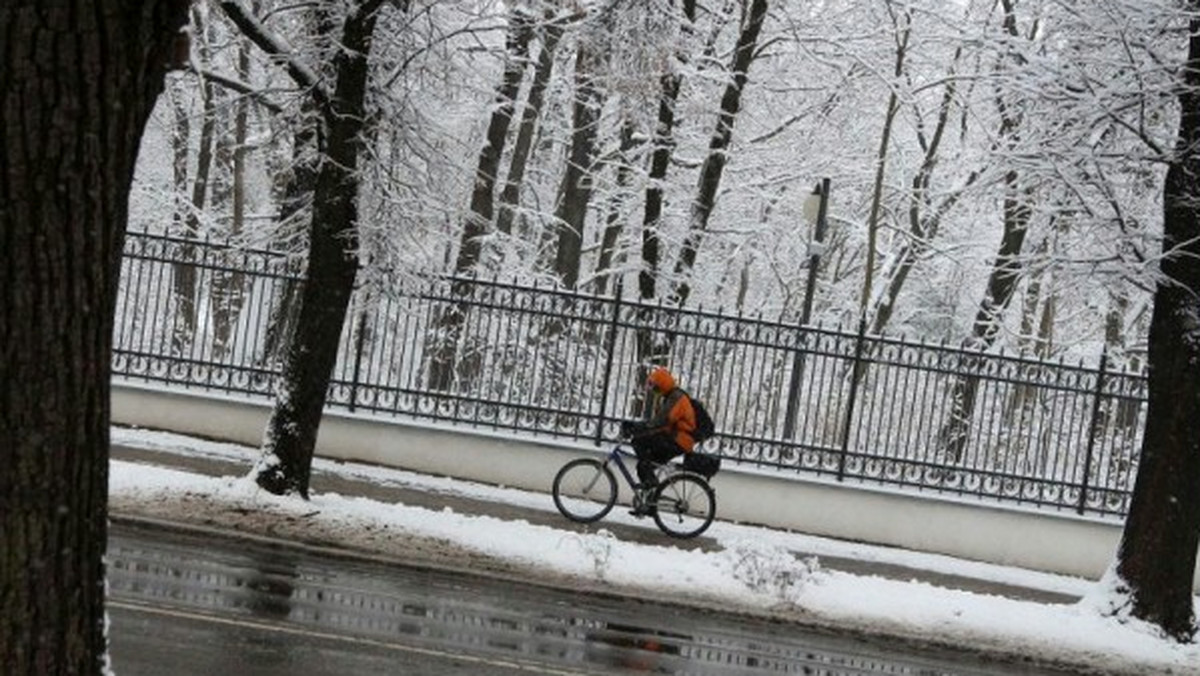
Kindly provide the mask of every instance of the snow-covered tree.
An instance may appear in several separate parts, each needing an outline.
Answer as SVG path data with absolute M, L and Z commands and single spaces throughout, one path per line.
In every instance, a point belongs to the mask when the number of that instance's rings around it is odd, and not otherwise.
M 1114 609 L 1154 623 L 1181 643 L 1194 639 L 1197 629 L 1193 605 L 1192 584 L 1200 539 L 1200 399 L 1200 251 L 1200 1 L 1187 1 L 1188 55 L 1178 75 L 1179 124 L 1177 140 L 1169 157 L 1163 197 L 1163 233 L 1161 275 L 1156 288 L 1149 334 L 1149 406 L 1136 483 L 1115 566 L 1118 591 L 1125 597 Z
M 340 27 L 339 46 L 328 69 L 334 82 L 332 87 L 300 62 L 292 59 L 281 43 L 236 0 L 223 2 L 223 9 L 245 34 L 271 55 L 285 60 L 298 84 L 309 89 L 317 104 L 320 122 L 318 137 L 319 159 L 312 202 L 305 279 L 296 314 L 297 327 L 284 349 L 281 382 L 263 444 L 263 457 L 256 469 L 256 481 L 264 488 L 277 494 L 296 493 L 307 498 L 312 458 L 342 332 L 359 266 L 359 164 L 368 116 L 366 106 L 371 45 L 382 0 L 359 3 L 347 12 Z

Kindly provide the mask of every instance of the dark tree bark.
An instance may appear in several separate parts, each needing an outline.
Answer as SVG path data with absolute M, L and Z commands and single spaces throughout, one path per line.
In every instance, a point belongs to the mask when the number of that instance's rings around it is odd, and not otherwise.
M 0 238 L 0 422 L 4 453 L 0 475 L 0 661 L 6 675 L 104 674 L 107 664 L 104 599 L 110 404 L 111 339 L 130 189 L 140 138 L 173 57 L 189 4 L 178 0 L 71 3 L 31 0 L 0 3 Z
M 985 350 L 993 345 L 1000 328 L 1003 313 L 1015 292 L 1022 271 L 1021 254 L 1032 211 L 1027 196 L 1017 189 L 1018 173 L 1011 170 L 1005 177 L 1006 190 L 1009 196 L 1005 199 L 1004 231 L 999 252 L 994 263 L 987 290 L 975 317 L 972 333 L 966 345 L 974 349 Z M 953 382 L 950 397 L 952 408 L 949 420 L 939 433 L 939 439 L 947 458 L 954 463 L 963 457 L 978 394 L 979 378 L 972 376 L 961 376 Z
M 172 134 L 172 151 L 173 155 L 172 176 L 174 212 L 172 218 L 172 231 L 177 234 L 184 231 L 189 210 L 185 196 L 188 184 L 188 169 L 190 149 L 190 124 L 188 107 L 183 99 L 185 87 L 179 80 L 175 80 L 172 86 L 167 88 L 167 94 L 172 108 L 174 123 Z
M 229 355 L 233 347 L 234 330 L 240 317 L 245 295 L 245 274 L 232 270 L 216 270 L 213 275 L 213 286 L 210 298 L 214 332 L 214 348 L 218 361 Z M 241 96 L 234 103 L 234 117 L 232 145 L 226 143 L 222 145 L 228 153 L 230 218 L 228 232 L 235 240 L 244 231 L 246 204 L 246 163 L 250 97 Z M 250 42 L 243 38 L 238 45 L 237 74 L 241 81 L 250 82 Z M 230 255 L 238 255 L 231 250 Z M 252 2 L 251 9 L 257 4 Z
M 480 262 L 482 250 L 481 239 L 492 225 L 497 177 L 521 83 L 528 68 L 528 47 L 533 35 L 533 28 L 528 17 L 519 11 L 513 12 L 507 39 L 507 60 L 501 83 L 497 90 L 493 109 L 487 129 L 484 147 L 480 151 L 470 203 L 470 212 L 462 234 L 454 271 L 458 273 L 467 272 Z
M 317 155 L 318 124 L 311 100 L 302 107 L 307 111 L 293 138 L 293 161 L 280 203 L 279 225 L 284 233 L 298 231 L 302 226 L 302 220 L 311 207 L 311 195 L 315 189 L 318 168 Z M 276 280 L 273 297 L 262 353 L 259 358 L 260 364 L 270 365 L 281 359 L 283 350 L 294 334 L 301 282 L 291 277 Z
M 947 197 L 935 208 L 929 195 L 929 191 L 933 176 L 938 164 L 941 145 L 955 100 L 956 86 L 953 78 L 961 53 L 961 47 L 955 53 L 938 111 L 932 135 L 927 138 L 920 120 L 917 129 L 918 141 L 924 151 L 921 167 L 912 179 L 908 210 L 909 238 L 898 255 L 888 279 L 886 289 L 877 303 L 871 324 L 871 333 L 882 334 L 893 314 L 897 299 L 911 271 L 926 252 L 940 229 L 941 219 L 957 203 L 963 192 L 974 180 L 973 175 L 962 188 Z
M 599 123 L 603 95 L 596 80 L 599 57 L 590 46 L 582 44 L 578 48 L 575 67 L 575 91 L 572 121 L 572 136 L 566 165 L 558 193 L 555 212 L 555 225 L 558 231 L 554 271 L 564 287 L 575 289 L 579 277 L 585 224 L 592 194 L 593 174 Z
M 1164 187 L 1164 225 L 1162 279 L 1156 289 L 1149 338 L 1149 405 L 1138 473 L 1118 555 L 1117 574 L 1128 587 L 1132 615 L 1155 624 L 1183 643 L 1196 635 L 1192 583 L 1200 535 L 1200 383 L 1200 209 L 1200 18 L 1191 18 L 1188 60 L 1182 74 L 1181 119 L 1175 156 L 1169 166 Z M 1190 12 L 1200 12 L 1200 0 L 1189 2 Z
M 722 98 L 716 128 L 710 140 L 709 152 L 701 168 L 696 199 L 692 206 L 691 221 L 675 271 L 675 278 L 680 280 L 673 294 L 673 301 L 681 307 L 685 305 L 690 294 L 690 283 L 686 280 L 693 268 L 717 195 L 732 139 L 734 125 L 741 108 L 741 98 L 748 80 L 748 72 L 755 55 L 758 40 L 768 9 L 767 0 L 752 0 L 734 51 L 729 81 Z
M 864 265 L 864 280 L 860 292 L 860 320 L 865 322 L 873 294 L 873 286 L 877 253 L 879 222 L 883 207 L 887 160 L 891 146 L 891 137 L 899 107 L 899 96 L 896 86 L 890 86 L 889 93 L 876 159 L 871 203 L 867 224 L 866 259 Z M 912 9 L 903 9 L 899 13 L 891 0 L 885 2 L 892 24 L 896 46 L 893 76 L 898 81 L 905 71 L 912 31 Z M 856 381 L 866 372 L 856 364 L 854 371 Z
M 683 74 L 678 70 L 661 75 L 656 126 L 652 138 L 652 148 L 644 206 L 641 235 L 640 266 L 638 274 L 638 297 L 645 303 L 657 298 L 659 269 L 661 264 L 661 241 L 659 237 L 664 204 L 664 186 L 675 145 L 676 107 L 683 80 Z M 657 354 L 654 332 L 642 330 L 636 334 L 636 359 L 639 364 L 662 363 L 666 357 Z M 693 29 L 696 16 L 696 0 L 683 0 L 683 15 L 688 23 L 687 30 Z M 643 404 L 640 396 L 633 405 L 633 410 L 640 411 Z M 678 57 L 681 63 L 686 61 L 687 56 L 681 53 Z M 646 373 L 639 373 L 638 377 L 643 378 Z
M 652 300 L 656 295 L 657 278 L 661 255 L 658 233 L 663 212 L 663 188 L 674 147 L 675 109 L 682 84 L 682 73 L 675 71 L 663 75 L 660 80 L 660 88 L 657 124 L 653 137 L 653 149 L 644 206 L 641 255 L 642 263 L 638 278 L 639 296 L 642 301 Z M 689 23 L 694 23 L 696 14 L 696 0 L 684 0 L 683 5 L 684 16 Z
M 499 209 L 497 215 L 497 232 L 510 235 L 520 201 L 520 194 L 533 145 L 533 141 L 539 115 L 544 104 L 545 91 L 553 71 L 557 45 L 564 31 L 564 21 L 552 20 L 540 28 L 541 46 L 534 75 L 522 112 L 521 122 L 511 156 L 507 177 L 499 199 Z
M 605 219 L 605 225 L 600 244 L 600 252 L 596 266 L 595 285 L 597 294 L 606 295 L 610 278 L 617 277 L 616 287 L 621 285 L 620 273 L 612 269 L 617 252 L 617 243 L 623 228 L 622 212 L 633 173 L 630 156 L 639 144 L 634 135 L 634 125 L 626 119 L 621 128 L 619 154 L 617 159 L 616 176 L 617 192 L 609 199 Z
M 1131 337 L 1125 325 L 1130 311 L 1130 305 L 1128 293 L 1124 287 L 1110 291 L 1110 304 L 1105 323 L 1105 340 L 1107 348 L 1118 355 L 1121 366 L 1134 372 L 1140 369 L 1142 362 L 1138 355 L 1129 353 L 1128 347 Z M 1105 409 L 1107 416 L 1111 417 L 1118 433 L 1124 437 L 1136 434 L 1139 419 L 1140 403 L 1129 399 L 1122 399 L 1116 402 L 1109 402 L 1109 406 Z
M 319 161 L 318 149 L 321 144 L 318 137 L 321 132 L 320 117 L 315 100 L 309 97 L 301 105 L 301 119 L 294 132 L 292 144 L 292 160 L 282 192 L 278 225 L 283 239 L 290 239 L 290 233 L 302 231 L 307 218 L 311 220 L 311 201 L 316 185 Z M 281 360 L 283 350 L 294 333 L 299 304 L 297 300 L 303 283 L 289 276 L 279 281 L 273 291 L 273 300 L 260 362 L 269 365 Z M 317 23 L 323 26 L 328 17 L 320 16 Z
M 202 120 L 196 171 L 192 186 L 191 207 L 187 213 L 184 226 L 178 234 L 185 239 L 192 239 L 198 236 L 200 228 L 199 214 L 204 211 L 212 165 L 216 115 L 214 88 L 208 78 L 202 78 L 201 85 L 202 109 Z M 180 247 L 180 256 L 185 262 L 174 267 L 174 294 L 177 305 L 173 335 L 173 345 L 179 355 L 184 355 L 194 338 L 198 312 L 196 267 L 192 261 L 195 255 L 195 247 L 186 244 Z M 193 6 L 191 14 L 195 33 L 202 37 L 196 47 L 201 63 L 207 63 L 210 57 L 208 33 L 211 27 L 203 22 L 202 13 Z
M 217 112 L 215 101 L 215 88 L 207 78 L 201 80 L 202 120 L 196 172 L 192 190 L 192 204 L 186 235 L 192 237 L 197 235 L 200 227 L 199 216 L 204 210 L 210 186 L 210 178 L 214 157 Z M 200 35 L 201 39 L 196 48 L 202 62 L 207 63 L 210 59 L 209 34 L 212 28 L 203 22 L 203 13 L 194 7 L 192 14 L 196 32 Z
M 1032 189 L 1024 183 L 1022 175 L 1014 168 L 1004 174 L 1003 233 L 984 296 L 976 313 L 967 347 L 985 350 L 993 345 L 1000 328 L 1003 314 L 1009 304 L 1019 282 L 1023 267 L 1021 257 L 1032 214 Z M 948 421 L 939 432 L 938 440 L 948 460 L 955 463 L 963 457 L 976 404 L 979 381 L 978 377 L 964 376 L 956 379 L 951 389 L 950 399 L 952 408 Z M 1010 150 L 1018 143 L 1023 122 L 1019 107 L 1002 95 L 997 98 L 1001 121 L 998 138 Z M 1002 0 L 1004 11 L 1003 27 L 1012 39 L 1020 38 L 1013 0 Z M 1012 59 L 1016 65 L 1023 65 L 1025 59 L 1015 54 Z
M 172 220 L 171 234 L 185 238 L 189 237 L 191 207 L 190 202 L 185 196 L 188 190 L 188 168 L 190 152 L 190 122 L 188 108 L 182 99 L 183 93 L 180 83 L 176 82 L 168 91 L 174 115 L 174 123 L 172 139 L 173 155 L 173 200 L 175 207 Z M 190 245 L 180 246 L 179 255 L 180 261 L 172 266 L 172 282 L 174 301 L 177 307 L 172 313 L 175 317 L 171 337 L 172 352 L 177 355 L 184 355 L 194 334 L 195 318 L 195 264 L 188 260 L 193 249 Z
M 454 270 L 457 275 L 468 272 L 480 265 L 483 252 L 482 241 L 493 222 L 496 180 L 521 83 L 528 68 L 528 47 L 533 35 L 533 28 L 527 16 L 520 11 L 513 11 L 506 41 L 507 59 L 485 135 L 485 143 L 479 154 L 468 214 L 461 234 Z M 452 387 L 461 369 L 458 363 L 459 344 L 466 315 L 465 306 L 452 306 L 444 311 L 435 323 L 431 339 L 434 345 L 429 362 L 429 386 L 436 390 L 447 390 Z
M 324 129 L 320 164 L 313 201 L 308 266 L 297 316 L 298 327 L 285 351 L 282 379 L 264 442 L 264 459 L 257 470 L 256 483 L 275 494 L 297 494 L 307 499 L 315 444 L 342 330 L 358 269 L 358 164 L 366 120 L 365 102 L 371 42 L 381 0 L 361 4 L 346 19 L 332 69 L 336 82 L 331 98 L 321 106 Z

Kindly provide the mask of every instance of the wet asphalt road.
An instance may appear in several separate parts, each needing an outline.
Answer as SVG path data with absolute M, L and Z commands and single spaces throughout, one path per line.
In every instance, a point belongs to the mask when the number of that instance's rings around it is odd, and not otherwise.
M 410 674 L 614 673 L 719 674 L 811 673 L 832 676 L 903 674 L 926 676 L 1043 676 L 1059 673 L 1017 664 L 986 663 L 977 657 L 805 631 L 790 625 L 661 604 L 548 589 L 514 582 L 322 554 L 282 545 L 189 531 L 113 524 L 108 551 L 112 656 L 120 676 L 184 676 Z

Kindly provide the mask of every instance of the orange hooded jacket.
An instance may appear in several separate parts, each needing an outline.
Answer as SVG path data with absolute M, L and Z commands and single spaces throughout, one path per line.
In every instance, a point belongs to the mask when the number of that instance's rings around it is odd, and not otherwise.
M 696 427 L 696 416 L 690 398 L 683 390 L 678 388 L 674 376 L 664 367 L 654 367 L 648 375 L 647 382 L 661 397 L 654 414 L 647 423 L 645 429 L 646 433 L 665 432 L 673 435 L 675 442 L 686 452 L 692 452 L 695 442 L 692 433 Z

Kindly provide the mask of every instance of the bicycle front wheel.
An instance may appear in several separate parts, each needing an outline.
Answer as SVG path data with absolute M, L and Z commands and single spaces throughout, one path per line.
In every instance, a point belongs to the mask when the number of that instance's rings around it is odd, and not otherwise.
M 716 503 L 715 493 L 707 483 L 697 476 L 689 474 L 679 474 L 669 478 L 660 485 L 655 497 L 655 505 L 654 518 L 659 528 L 669 536 L 679 538 L 690 538 L 698 536 L 710 526 L 715 517 Z
M 615 477 L 605 464 L 595 459 L 581 458 L 569 462 L 560 469 L 553 482 L 552 493 L 556 507 L 564 516 L 573 521 L 584 523 L 594 522 L 604 517 L 614 506 L 617 496 L 617 486 Z

